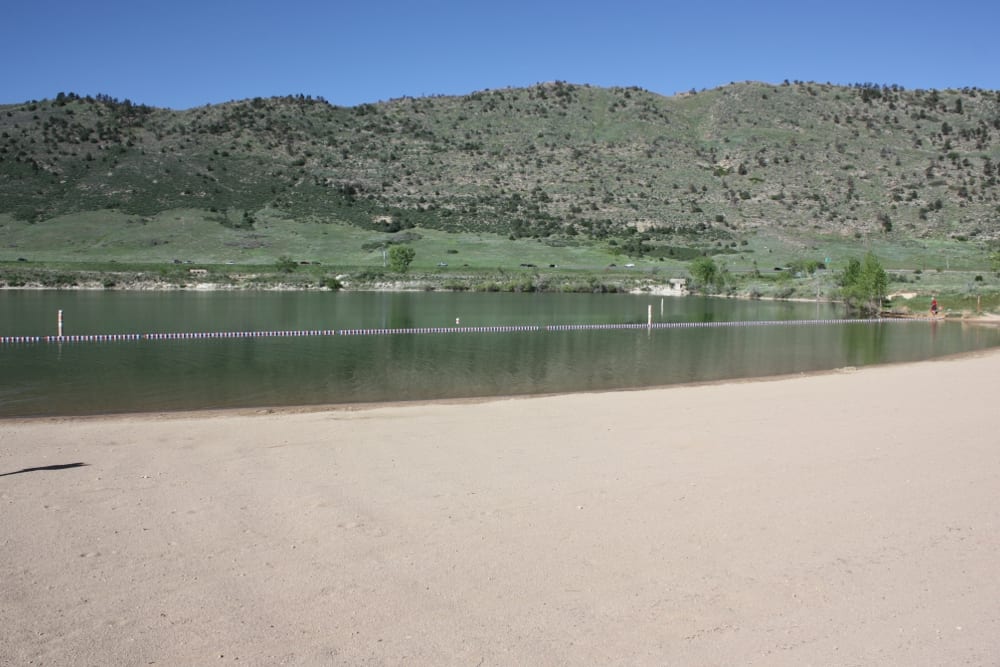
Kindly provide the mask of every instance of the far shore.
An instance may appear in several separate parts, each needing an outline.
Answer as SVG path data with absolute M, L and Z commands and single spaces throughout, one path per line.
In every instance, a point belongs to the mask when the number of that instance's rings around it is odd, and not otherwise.
M 949 664 L 991 665 L 1000 662 L 1000 583 L 995 570 L 1000 546 L 1000 454 L 995 406 L 1000 350 L 948 359 L 769 379 L 627 391 L 412 404 L 0 421 L 0 493 L 5 531 L 0 543 L 0 664 L 406 664 L 423 665 L 598 664 L 658 665 Z
M 475 293 L 475 290 L 450 288 L 441 284 L 434 284 L 418 281 L 395 281 L 372 284 L 345 286 L 341 289 L 333 289 L 319 284 L 277 283 L 248 284 L 205 282 L 178 285 L 165 282 L 142 282 L 126 285 L 105 286 L 95 282 L 54 287 L 35 283 L 16 286 L 0 285 L 0 291 L 32 291 L 57 290 L 116 292 L 120 291 L 149 292 L 163 291 L 168 292 L 257 292 L 407 292 Z M 607 291 L 615 293 L 655 297 L 677 298 L 691 296 L 708 296 L 715 298 L 766 301 L 784 301 L 802 303 L 844 303 L 840 299 L 824 296 L 818 297 L 780 297 L 771 295 L 740 293 L 725 295 L 702 295 L 686 290 L 675 290 L 661 284 L 649 284 L 638 287 L 616 287 Z M 962 309 L 945 309 L 937 319 L 954 320 L 970 323 L 1000 324 L 1000 313 Z M 913 310 L 905 302 L 900 306 L 896 306 L 894 301 L 880 316 L 898 318 L 926 318 L 930 314 L 923 310 Z M 549 293 L 569 293 L 554 290 Z
M 693 285 L 688 270 L 682 266 L 646 266 L 631 268 L 615 266 L 565 267 L 534 267 L 446 269 L 414 268 L 399 274 L 380 267 L 340 268 L 309 262 L 288 273 L 264 266 L 209 264 L 169 264 L 115 268 L 37 263 L 7 263 L 0 271 L 0 290 L 71 290 L 102 291 L 279 292 L 283 291 L 328 292 L 552 293 L 617 293 L 663 297 L 695 295 L 705 292 Z M 931 297 L 946 298 L 942 305 L 949 318 L 969 319 L 980 312 L 999 313 L 997 289 L 978 282 L 983 276 L 968 270 L 970 285 L 956 285 L 952 271 L 918 275 L 919 284 L 904 276 L 910 269 L 895 269 L 900 276 L 884 304 L 896 316 L 920 316 L 928 310 Z M 753 278 L 744 273 L 719 293 L 710 296 L 751 300 L 790 301 L 808 303 L 842 303 L 836 271 L 826 270 L 813 276 L 775 280 L 778 271 Z

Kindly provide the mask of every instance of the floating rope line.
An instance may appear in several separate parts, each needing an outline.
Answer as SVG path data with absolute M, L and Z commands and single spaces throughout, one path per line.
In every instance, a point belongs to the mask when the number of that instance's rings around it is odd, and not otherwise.
M 633 329 L 669 329 L 734 328 L 770 326 L 834 325 L 839 324 L 877 324 L 903 322 L 921 322 L 932 321 L 934 318 L 892 318 L 846 319 L 833 319 L 783 320 L 696 322 L 623 323 L 601 324 L 580 324 L 548 325 L 544 328 L 549 331 L 604 330 Z
M 539 325 L 458 326 L 450 327 L 326 329 L 319 330 L 188 332 L 125 334 L 97 334 L 50 336 L 0 336 L 0 344 L 71 343 L 185 340 L 243 339 L 268 338 L 346 336 L 381 336 L 466 333 L 509 333 L 546 331 L 555 332 L 595 330 L 690 329 L 762 327 L 773 326 L 840 325 L 877 325 L 881 324 L 940 321 L 933 318 L 874 318 L 870 319 L 834 319 L 686 322 L 571 324 Z
M 422 334 L 445 333 L 499 333 L 532 332 L 543 330 L 541 326 L 535 325 L 502 325 L 500 326 L 465 327 L 458 326 L 450 327 L 370 329 L 348 329 L 339 331 L 339 335 L 348 336 L 379 335 Z

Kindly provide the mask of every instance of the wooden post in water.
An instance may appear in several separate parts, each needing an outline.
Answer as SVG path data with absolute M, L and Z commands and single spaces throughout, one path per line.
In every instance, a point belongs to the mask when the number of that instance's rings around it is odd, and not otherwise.
M 62 338 L 63 332 L 63 311 L 58 309 L 57 326 L 57 335 Z

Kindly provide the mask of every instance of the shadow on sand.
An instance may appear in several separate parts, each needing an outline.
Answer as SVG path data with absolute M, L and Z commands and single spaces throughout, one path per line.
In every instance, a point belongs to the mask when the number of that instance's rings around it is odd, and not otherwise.
M 0 477 L 5 476 L 38 471 L 48 471 L 61 470 L 86 466 L 90 465 L 82 462 L 74 462 L 76 463 L 62 464 L 56 464 L 52 465 L 26 468 L 16 471 L 5 473 L 0 473 Z

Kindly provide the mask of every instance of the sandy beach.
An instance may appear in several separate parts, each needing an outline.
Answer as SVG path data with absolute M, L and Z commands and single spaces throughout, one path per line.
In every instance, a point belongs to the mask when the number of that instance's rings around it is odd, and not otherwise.
M 373 407 L 0 421 L 0 664 L 5 665 L 942 665 L 1000 665 L 1000 425 L 996 411 L 1000 351 L 961 358 L 769 380 L 621 392 Z

